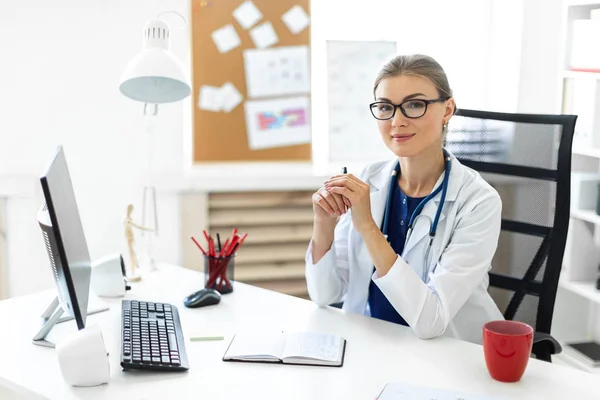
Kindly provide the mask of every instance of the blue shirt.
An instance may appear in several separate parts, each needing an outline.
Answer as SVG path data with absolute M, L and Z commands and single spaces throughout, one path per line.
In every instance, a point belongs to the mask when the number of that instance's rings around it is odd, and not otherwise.
M 406 196 L 400 188 L 399 184 L 396 183 L 393 195 L 388 228 L 388 241 L 396 253 L 400 255 L 403 251 L 410 218 L 418 205 L 424 198 L 417 198 Z M 372 317 L 408 326 L 406 322 L 391 304 L 372 279 L 369 288 L 369 294 L 368 301 Z

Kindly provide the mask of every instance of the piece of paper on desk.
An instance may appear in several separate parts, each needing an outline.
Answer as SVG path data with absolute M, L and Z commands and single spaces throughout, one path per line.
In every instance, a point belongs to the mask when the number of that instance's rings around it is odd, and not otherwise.
M 220 91 L 220 99 L 223 111 L 228 113 L 234 109 L 242 102 L 243 98 L 241 94 L 237 89 L 231 82 L 227 82 L 221 86 Z
M 245 1 L 233 11 L 233 16 L 242 27 L 244 29 L 248 29 L 255 25 L 262 17 L 262 14 L 252 1 L 249 0 Z
M 242 43 L 233 25 L 229 24 L 212 32 L 211 36 L 216 46 L 220 53 L 226 53 L 231 50 L 237 47 Z
M 498 397 L 471 395 L 469 394 L 451 391 L 430 388 L 414 386 L 398 382 L 394 382 L 392 383 L 388 383 L 376 399 L 377 400 L 508 400 L 503 398 Z
M 250 35 L 254 43 L 257 48 L 265 48 L 269 47 L 278 43 L 279 39 L 271 23 L 272 22 L 265 22 L 257 26 L 250 31 Z
M 259 97 L 278 96 L 294 94 L 308 94 L 310 90 L 309 61 L 309 53 L 308 46 L 288 46 L 264 50 L 250 49 L 244 51 L 244 62 L 248 97 Z
M 200 89 L 200 93 L 198 103 L 198 107 L 203 110 L 217 112 L 221 111 L 223 107 L 223 103 L 221 93 L 221 88 L 207 85 L 203 85 Z
M 293 34 L 297 34 L 301 32 L 310 24 L 310 20 L 308 15 L 303 8 L 299 5 L 295 5 L 282 15 L 282 19 L 288 28 Z
M 271 148 L 309 143 L 311 139 L 309 112 L 309 103 L 308 96 L 274 100 L 252 101 L 245 101 L 245 110 L 247 131 L 249 146 L 252 150 Z

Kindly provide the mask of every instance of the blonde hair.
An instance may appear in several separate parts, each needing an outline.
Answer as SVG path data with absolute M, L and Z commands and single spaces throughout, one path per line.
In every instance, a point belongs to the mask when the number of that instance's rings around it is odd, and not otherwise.
M 373 93 L 375 97 L 375 92 L 381 81 L 387 78 L 405 75 L 419 76 L 426 78 L 432 82 L 436 88 L 440 97 L 452 97 L 453 93 L 448 82 L 447 75 L 441 66 L 436 60 L 429 56 L 420 54 L 412 55 L 400 55 L 395 57 L 384 65 L 377 75 L 374 85 Z

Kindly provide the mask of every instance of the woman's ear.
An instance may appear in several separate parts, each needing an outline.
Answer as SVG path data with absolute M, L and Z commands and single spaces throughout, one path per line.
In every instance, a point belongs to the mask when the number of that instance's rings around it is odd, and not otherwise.
M 454 114 L 456 109 L 456 104 L 453 98 L 449 98 L 445 103 L 445 110 L 443 118 L 443 125 L 447 124 L 450 119 Z

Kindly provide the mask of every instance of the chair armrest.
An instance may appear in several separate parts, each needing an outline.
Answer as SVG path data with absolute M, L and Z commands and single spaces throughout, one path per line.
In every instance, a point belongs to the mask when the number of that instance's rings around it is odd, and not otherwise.
M 562 352 L 562 347 L 558 341 L 551 335 L 547 333 L 541 332 L 534 332 L 533 345 L 540 344 L 544 344 L 549 346 L 549 350 L 551 355 L 558 354 Z

